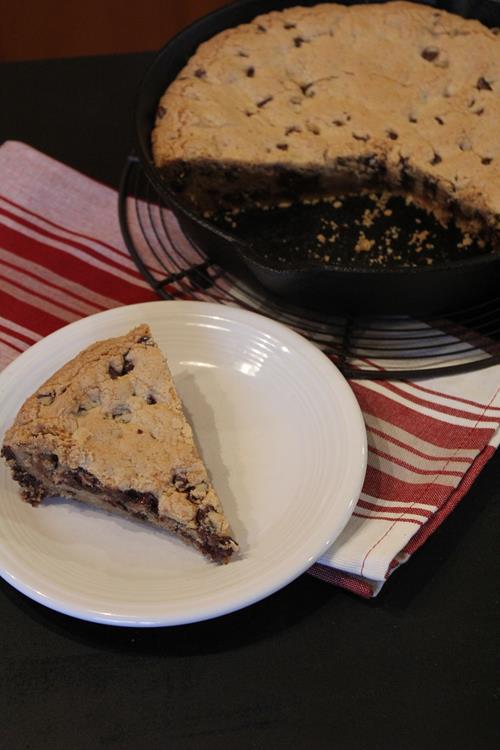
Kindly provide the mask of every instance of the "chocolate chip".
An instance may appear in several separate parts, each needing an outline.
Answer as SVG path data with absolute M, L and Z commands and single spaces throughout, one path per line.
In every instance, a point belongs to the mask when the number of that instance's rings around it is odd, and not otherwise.
M 287 151 L 289 147 L 288 148 L 288 144 L 284 143 L 278 143 L 280 144 L 276 144 L 276 148 L 283 151 Z
M 492 157 L 484 157 L 481 159 L 481 163 L 484 165 L 488 165 L 492 163 L 493 159 Z
M 482 107 L 477 110 L 474 111 L 474 115 L 475 114 L 478 116 L 484 115 L 483 114 L 485 110 L 483 107 Z
M 201 481 L 190 489 L 188 496 L 190 501 L 194 503 L 198 503 L 202 501 L 206 497 L 208 490 L 208 485 L 206 481 Z
M 137 343 L 151 346 L 155 345 L 151 337 L 145 335 L 145 336 L 140 337 L 137 341 Z
M 196 523 L 200 526 L 205 527 L 211 530 L 214 529 L 208 517 L 209 513 L 216 509 L 211 505 L 206 505 L 206 506 L 199 508 L 196 514 Z
M 8 446 L 3 446 L 3 447 L 0 452 L 1 455 L 7 460 L 15 460 L 16 458 L 14 453 L 12 449 Z
M 487 90 L 492 91 L 493 89 L 491 85 L 484 77 L 480 77 L 477 82 L 475 87 L 479 90 Z
M 108 368 L 108 373 L 111 379 L 115 379 L 124 375 L 133 370 L 135 366 L 133 362 L 127 358 L 128 352 L 123 356 L 123 361 L 121 369 L 118 369 L 111 363 Z
M 121 421 L 129 421 L 130 417 L 127 418 L 127 415 L 130 415 L 131 411 L 129 407 L 125 404 L 119 404 L 113 408 L 112 413 L 112 418 Z M 126 417 L 122 420 L 118 419 L 121 417 Z
M 12 473 L 13 477 L 24 489 L 23 496 L 33 505 L 37 505 L 45 497 L 45 491 L 41 482 L 22 468 L 19 464 L 15 464 L 12 468 Z
M 178 471 L 173 473 L 172 479 L 172 483 L 176 489 L 180 491 L 184 491 L 188 488 L 189 484 L 186 473 L 182 471 Z
M 295 47 L 300 48 L 303 44 L 308 42 L 309 41 L 300 36 L 297 37 L 295 37 L 293 41 L 295 46 Z
M 16 466 L 13 473 L 14 478 L 23 486 L 27 487 L 28 486 L 36 487 L 40 482 L 32 475 L 25 471 L 20 467 Z
M 306 125 L 308 130 L 313 134 L 316 135 L 320 135 L 321 131 L 318 125 L 315 123 L 308 122 Z
M 53 453 L 51 454 L 49 454 L 48 458 L 53 467 L 53 468 L 57 468 L 59 464 L 59 460 L 57 454 Z
M 195 76 L 200 79 L 206 77 L 206 70 L 202 68 L 198 68 L 194 73 Z
M 199 503 L 206 495 L 208 491 L 208 486 L 207 482 L 203 480 L 195 484 L 190 482 L 185 471 L 183 470 L 179 470 L 174 473 L 171 480 L 173 485 L 178 492 L 185 493 L 190 501 L 194 503 Z
M 271 101 L 272 101 L 274 97 L 272 96 L 268 96 L 268 97 L 264 99 L 257 103 L 257 107 L 260 108 L 262 108 Z
M 398 134 L 396 131 L 392 130 L 388 130 L 386 131 L 388 136 L 391 140 L 397 140 L 398 138 Z
M 39 400 L 42 405 L 46 406 L 50 405 L 54 402 L 56 395 L 55 391 L 53 390 L 46 392 L 37 394 L 36 398 Z
M 145 493 L 130 489 L 123 493 L 126 497 L 133 501 L 135 505 L 143 506 L 146 510 L 158 515 L 158 500 L 154 494 L 149 492 Z
M 146 493 L 137 493 L 136 502 L 143 506 L 147 510 L 156 514 L 158 513 L 158 498 L 152 493 L 148 492 Z
M 335 126 L 340 127 L 344 126 L 346 124 L 344 121 L 337 119 L 338 120 L 333 120 L 332 122 Z
M 361 164 L 367 167 L 376 168 L 378 172 L 381 166 L 381 165 L 374 155 L 365 155 L 357 157 L 357 161 Z
M 438 58 L 440 52 L 438 48 L 434 47 L 425 47 L 421 52 L 421 57 L 427 61 L 432 62 Z
M 310 97 L 310 98 L 314 96 L 315 94 L 313 87 L 314 85 L 313 83 L 309 83 L 300 86 L 302 92 L 304 96 Z
M 137 429 L 137 434 L 143 434 L 143 430 L 141 429 Z
M 146 399 L 147 404 L 152 405 L 156 404 L 157 402 L 156 398 L 151 394 L 149 394 Z
M 98 489 L 102 487 L 101 482 L 92 474 L 86 470 L 82 467 L 80 467 L 67 473 L 77 484 L 84 488 Z
M 233 553 L 234 540 L 228 536 L 222 536 L 201 528 L 199 531 L 199 535 L 202 542 L 200 549 L 216 563 L 222 563 L 228 559 Z
M 444 125 L 444 121 L 441 117 L 437 116 L 434 118 L 437 123 L 441 125 Z
M 157 110 L 157 117 L 158 119 L 162 119 L 166 114 L 167 112 L 166 108 L 164 106 L 160 105 Z
M 254 77 L 255 73 L 255 68 L 251 66 L 246 69 L 246 76 L 249 77 Z
M 431 165 L 436 165 L 442 162 L 442 157 L 436 152 L 435 151 L 432 159 L 430 162 Z

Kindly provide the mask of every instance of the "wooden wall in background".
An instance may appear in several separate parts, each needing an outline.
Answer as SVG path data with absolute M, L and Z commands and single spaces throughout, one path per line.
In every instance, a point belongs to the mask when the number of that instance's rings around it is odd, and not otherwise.
M 158 49 L 174 34 L 192 21 L 208 12 L 226 4 L 225 0 L 83 0 L 5 0 L 1 3 L 0 24 L 0 60 L 16 60 L 43 59 L 154 50 Z

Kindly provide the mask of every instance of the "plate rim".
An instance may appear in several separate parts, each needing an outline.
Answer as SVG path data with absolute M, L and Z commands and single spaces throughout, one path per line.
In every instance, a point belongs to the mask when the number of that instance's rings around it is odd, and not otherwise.
M 81 318 L 62 327 L 42 338 L 22 353 L 0 373 L 0 395 L 11 377 L 42 350 L 47 346 L 47 340 L 54 341 L 67 339 L 67 331 L 88 326 L 90 319 L 134 317 L 138 323 L 148 319 L 148 309 L 165 310 L 168 304 L 168 314 L 180 314 L 231 320 L 265 332 L 278 338 L 287 338 L 296 345 L 302 356 L 312 356 L 324 368 L 329 368 L 331 375 L 343 390 L 342 398 L 348 400 L 351 411 L 351 426 L 355 425 L 356 436 L 359 443 L 357 455 L 361 457 L 359 474 L 351 483 L 351 490 L 334 532 L 334 538 L 323 543 L 313 556 L 306 556 L 277 581 L 272 576 L 269 585 L 262 585 L 251 596 L 243 592 L 233 597 L 230 604 L 220 602 L 210 608 L 210 612 L 203 611 L 195 616 L 170 616 L 164 612 L 155 617 L 141 617 L 109 613 L 75 606 L 62 597 L 52 597 L 19 579 L 12 571 L 5 568 L 5 555 L 0 547 L 0 577 L 21 593 L 36 602 L 54 611 L 85 621 L 115 626 L 136 627 L 163 627 L 204 621 L 237 611 L 264 599 L 286 586 L 309 569 L 314 562 L 320 559 L 345 527 L 354 509 L 363 485 L 367 464 L 367 436 L 361 409 L 348 382 L 332 361 L 315 345 L 302 335 L 283 323 L 256 312 L 233 306 L 196 300 L 159 300 L 120 306 Z M 3 438 L 5 424 L 1 424 Z M 135 324 L 130 320 L 128 325 Z

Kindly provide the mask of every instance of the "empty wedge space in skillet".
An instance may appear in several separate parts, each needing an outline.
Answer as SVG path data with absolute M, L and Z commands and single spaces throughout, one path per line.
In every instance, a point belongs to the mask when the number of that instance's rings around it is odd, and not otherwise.
M 194 443 L 193 433 L 187 421 L 164 356 L 154 341 L 147 325 L 141 325 L 123 336 L 98 342 L 87 348 L 59 370 L 25 402 L 5 437 L 2 452 L 22 490 L 23 499 L 35 506 L 48 496 L 64 496 L 103 509 L 152 524 L 174 534 L 216 562 L 227 562 L 238 546 L 232 538 L 221 504 Z
M 224 30 L 201 45 L 160 99 L 152 138 L 153 158 L 170 189 L 181 199 L 209 214 L 222 205 L 239 208 L 257 203 L 271 205 L 303 198 L 316 198 L 359 189 L 380 187 L 411 196 L 414 201 L 446 224 L 450 219 L 497 249 L 500 226 L 500 147 L 497 124 L 500 117 L 500 37 L 479 22 L 411 2 L 348 6 L 328 4 L 264 14 L 248 23 Z

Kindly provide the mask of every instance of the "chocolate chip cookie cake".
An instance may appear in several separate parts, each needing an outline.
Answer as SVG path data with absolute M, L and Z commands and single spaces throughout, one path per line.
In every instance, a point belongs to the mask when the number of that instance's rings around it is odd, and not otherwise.
M 160 99 L 152 141 L 154 162 L 172 189 L 202 212 L 252 202 L 272 204 L 303 198 L 315 198 L 379 187 L 407 195 L 445 223 L 453 218 L 462 228 L 500 246 L 500 36 L 478 22 L 410 1 L 347 6 L 327 3 L 311 7 L 295 7 L 258 16 L 253 22 L 225 30 L 201 45 Z
M 185 416 L 164 356 L 154 341 L 147 325 L 141 325 L 122 337 L 96 342 L 59 370 L 25 402 L 5 437 L 2 452 L 22 490 L 24 499 L 36 507 L 46 496 L 63 496 L 132 518 L 148 522 L 173 533 L 217 562 L 227 562 L 238 546 L 229 534 L 229 527 L 220 502 L 194 444 L 193 434 Z

